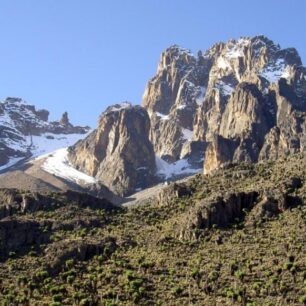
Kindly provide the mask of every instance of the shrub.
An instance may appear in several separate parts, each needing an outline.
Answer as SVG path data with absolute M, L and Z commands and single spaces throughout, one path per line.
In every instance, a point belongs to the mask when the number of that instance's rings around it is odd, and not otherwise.
M 56 294 L 52 296 L 53 301 L 56 302 L 61 302 L 63 298 L 62 294 Z
M 86 298 L 85 298 L 81 300 L 79 305 L 84 306 L 90 306 L 91 304 L 91 303 L 90 299 Z
M 176 296 L 178 296 L 182 294 L 183 293 L 183 289 L 180 287 L 176 287 L 172 289 L 172 293 Z

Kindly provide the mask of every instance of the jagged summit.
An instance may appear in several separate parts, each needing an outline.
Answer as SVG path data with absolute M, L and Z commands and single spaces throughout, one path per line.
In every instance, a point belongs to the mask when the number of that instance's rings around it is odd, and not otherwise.
M 41 154 L 57 148 L 67 143 L 67 145 L 72 144 L 68 139 L 70 137 L 74 139 L 77 137 L 71 135 L 82 135 L 89 131 L 88 127 L 73 126 L 69 121 L 67 112 L 65 113 L 60 121 L 48 122 L 49 112 L 46 110 L 37 110 L 34 105 L 29 104 L 20 98 L 14 98 L 10 97 L 0 103 L 0 171 L 23 159 Z
M 162 54 L 157 73 L 148 83 L 143 98 L 143 107 L 147 109 L 151 120 L 151 127 L 150 138 L 158 155 L 172 161 L 178 160 L 187 152 L 191 153 L 188 148 L 191 143 L 200 141 L 208 143 L 219 131 L 222 115 L 230 98 L 240 83 L 254 84 L 263 95 L 268 95 L 272 87 L 278 86 L 278 82 L 283 79 L 294 87 L 295 95 L 302 97 L 305 92 L 305 68 L 301 67 L 301 60 L 296 50 L 292 48 L 284 49 L 263 35 L 251 37 L 242 37 L 236 40 L 232 39 L 226 42 L 217 43 L 205 52 L 199 52 L 197 57 L 181 50 L 186 50 L 177 46 L 173 46 L 165 50 Z M 266 97 L 268 107 L 274 104 L 270 98 Z
M 130 108 L 132 107 L 132 103 L 127 101 L 120 103 L 112 105 L 112 106 L 107 107 L 105 111 L 104 111 L 102 115 L 104 114 L 108 114 L 113 112 L 117 112 L 125 109 Z

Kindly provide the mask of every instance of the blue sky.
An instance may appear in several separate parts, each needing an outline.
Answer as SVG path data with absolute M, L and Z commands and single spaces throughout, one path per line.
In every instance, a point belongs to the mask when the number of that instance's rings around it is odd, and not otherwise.
M 50 110 L 52 119 L 59 117 L 63 111 L 68 111 L 73 122 L 95 126 L 99 115 L 108 105 L 127 100 L 135 104 L 140 103 L 146 82 L 154 75 L 161 52 L 171 44 L 178 44 L 195 52 L 200 49 L 205 50 L 218 41 L 225 41 L 231 38 L 264 34 L 284 47 L 296 47 L 300 54 L 305 65 L 306 61 L 306 0 L 140 0 L 0 0 L 0 99 L 10 96 L 21 97 L 30 103 Z

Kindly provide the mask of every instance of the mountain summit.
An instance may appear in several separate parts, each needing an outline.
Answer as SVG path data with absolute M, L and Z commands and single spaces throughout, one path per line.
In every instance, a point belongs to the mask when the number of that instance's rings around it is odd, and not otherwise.
M 112 106 L 102 115 L 98 129 L 85 140 L 70 149 L 70 160 L 73 165 L 90 175 L 96 176 L 115 192 L 124 194 L 133 192 L 138 188 L 143 188 L 159 180 L 175 178 L 202 171 L 204 162 L 204 172 L 209 173 L 218 168 L 237 162 L 253 162 L 275 158 L 304 150 L 306 146 L 306 71 L 296 50 L 292 48 L 284 49 L 264 36 L 254 36 L 218 43 L 205 52 L 200 50 L 196 56 L 188 50 L 175 45 L 168 48 L 162 53 L 156 74 L 147 84 L 143 97 L 142 108 L 125 104 Z M 147 169 L 140 185 L 138 179 L 140 169 Z M 114 160 L 124 164 L 119 171 L 114 164 Z M 112 174 L 115 170 L 121 178 L 125 177 L 126 183 L 122 184 L 122 180 Z M 129 113 L 130 120 L 124 120 Z M 155 153 L 155 165 L 152 161 Z M 155 170 L 155 178 L 151 175 Z M 113 163 L 112 170 L 108 168 Z

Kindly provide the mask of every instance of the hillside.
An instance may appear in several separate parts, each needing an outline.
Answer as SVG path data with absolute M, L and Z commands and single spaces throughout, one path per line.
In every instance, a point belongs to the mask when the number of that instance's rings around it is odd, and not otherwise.
M 6 305 L 211 305 L 303 305 L 306 301 L 305 289 L 306 269 L 305 255 L 306 251 L 305 237 L 306 207 L 306 154 L 294 154 L 278 160 L 253 164 L 242 163 L 220 170 L 210 176 L 199 174 L 181 183 L 171 184 L 163 188 L 157 199 L 127 209 L 113 206 L 108 201 L 73 192 L 40 194 L 15 190 L 0 190 L 0 235 L 1 239 L 0 288 L 1 301 Z

